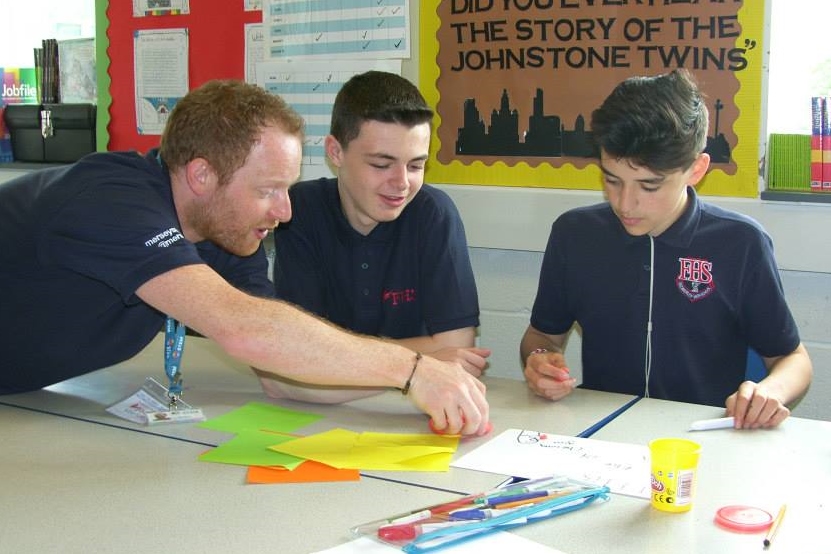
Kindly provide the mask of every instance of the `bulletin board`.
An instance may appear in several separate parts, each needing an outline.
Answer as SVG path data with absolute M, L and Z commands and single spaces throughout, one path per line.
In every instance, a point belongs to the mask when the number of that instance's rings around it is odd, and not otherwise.
M 132 2 L 125 0 L 96 0 L 97 32 L 99 60 L 106 60 L 99 64 L 99 129 L 105 125 L 105 132 L 99 132 L 99 148 L 113 151 L 132 150 L 144 152 L 159 145 L 160 136 L 156 135 L 140 135 L 137 130 L 135 106 L 134 51 L 133 39 L 136 31 L 150 29 L 187 28 L 189 35 L 189 88 L 194 88 L 211 79 L 224 78 L 245 79 L 244 24 L 262 22 L 261 10 L 245 11 L 243 0 L 191 0 L 189 14 L 133 17 Z
M 757 197 L 764 53 L 764 3 L 760 0 L 681 2 L 596 2 L 585 0 L 423 0 L 420 37 L 420 88 L 437 112 L 427 179 L 439 183 L 600 190 L 602 178 L 591 147 L 590 116 L 617 83 L 630 76 L 664 73 L 681 66 L 691 71 L 704 93 L 710 115 L 707 152 L 711 155 L 711 170 L 697 189 L 701 194 Z

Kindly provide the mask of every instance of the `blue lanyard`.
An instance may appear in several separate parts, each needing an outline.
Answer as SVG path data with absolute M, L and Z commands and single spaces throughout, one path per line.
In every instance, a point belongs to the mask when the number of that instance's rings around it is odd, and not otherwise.
M 183 389 L 182 384 L 182 377 L 180 369 L 181 360 L 185 341 L 186 328 L 184 324 L 178 322 L 171 317 L 167 317 L 165 328 L 165 346 L 164 350 L 165 366 L 165 371 L 169 381 L 168 394 L 170 401 L 170 407 L 174 408 L 182 394 Z

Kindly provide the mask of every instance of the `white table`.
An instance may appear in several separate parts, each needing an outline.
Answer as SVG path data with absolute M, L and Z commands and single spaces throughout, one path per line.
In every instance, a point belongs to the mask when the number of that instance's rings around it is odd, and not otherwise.
M 591 438 L 619 442 L 645 444 L 657 437 L 680 437 L 694 440 L 702 445 L 696 494 L 692 510 L 685 513 L 665 513 L 653 509 L 646 500 L 614 495 L 609 503 L 570 514 L 557 521 L 520 530 L 520 534 L 572 554 L 619 552 L 645 554 L 675 552 L 710 554 L 723 553 L 761 553 L 764 533 L 749 534 L 732 532 L 717 526 L 713 521 L 716 511 L 722 506 L 740 504 L 761 507 L 775 516 L 781 504 L 788 503 L 787 514 L 768 552 L 793 554 L 830 553 L 831 549 L 825 527 L 831 523 L 831 422 L 791 418 L 774 430 L 726 430 L 699 432 L 687 432 L 691 421 L 723 416 L 723 410 L 718 408 L 643 398 Z
M 350 526 L 491 488 L 503 476 L 455 468 L 445 473 L 397 472 L 365 472 L 359 482 L 286 485 L 245 485 L 243 468 L 197 461 L 197 456 L 209 446 L 223 441 L 227 436 L 188 424 L 147 427 L 121 420 L 103 411 L 105 407 L 137 390 L 146 376 L 162 377 L 162 342 L 159 338 L 133 360 L 37 392 L 0 397 L 0 523 L 0 552 L 107 552 L 135 548 L 148 551 L 207 552 L 275 551 L 287 554 L 312 552 L 351 540 Z M 830 552 L 822 526 L 831 520 L 826 497 L 831 490 L 831 423 L 791 418 L 777 430 L 687 432 L 690 421 L 723 415 L 719 408 L 642 399 L 591 437 L 640 445 L 660 436 L 689 436 L 703 445 L 694 509 L 681 515 L 657 512 L 644 500 L 614 495 L 609 502 L 514 531 L 570 554 L 696 552 L 760 552 L 763 535 L 731 533 L 711 523 L 716 509 L 727 504 L 750 504 L 774 511 L 785 501 L 789 512 L 770 552 Z M 554 404 L 531 395 L 522 381 L 486 378 L 495 434 L 512 427 L 574 436 L 630 401 L 630 396 L 581 390 Z M 202 408 L 210 418 L 253 401 L 268 402 L 250 371 L 223 354 L 210 341 L 189 337 L 183 363 L 187 401 Z M 427 432 L 426 418 L 396 392 L 339 406 L 329 406 L 280 401 L 281 406 L 324 415 L 323 419 L 301 431 L 310 434 L 335 427 L 386 432 Z M 458 456 L 482 444 L 488 437 L 462 440 Z
M 364 478 L 355 482 L 266 485 L 245 485 L 240 467 L 196 461 L 204 447 L 180 441 L 0 406 L 0 553 L 59 553 L 72 554 L 131 552 L 196 553 L 278 552 L 282 554 L 305 554 L 351 540 L 351 526 L 410 509 L 413 504 L 430 504 L 453 496 L 416 486 Z

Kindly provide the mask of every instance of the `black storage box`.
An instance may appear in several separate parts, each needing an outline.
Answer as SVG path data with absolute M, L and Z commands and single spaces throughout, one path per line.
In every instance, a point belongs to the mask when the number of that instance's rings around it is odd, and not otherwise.
M 92 104 L 73 103 L 32 105 L 28 104 L 11 104 L 6 106 L 4 115 L 11 141 L 12 153 L 15 161 L 36 162 L 73 162 L 96 150 L 96 106 Z

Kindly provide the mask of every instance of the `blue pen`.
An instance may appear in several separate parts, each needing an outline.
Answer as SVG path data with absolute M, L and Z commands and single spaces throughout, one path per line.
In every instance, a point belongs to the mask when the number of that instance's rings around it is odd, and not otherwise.
M 488 497 L 481 499 L 481 506 L 486 507 L 493 507 L 498 504 L 502 504 L 528 500 L 549 496 L 551 491 L 543 489 L 523 493 L 503 495 Z
M 516 508 L 502 509 L 498 509 L 486 508 L 476 509 L 458 510 L 450 513 L 450 521 L 471 520 L 481 520 L 490 519 L 519 509 L 522 507 L 514 507 Z
M 499 509 L 511 508 L 523 504 L 533 504 L 550 499 L 564 496 L 578 491 L 585 488 L 577 485 L 572 486 L 543 490 L 535 490 L 522 494 L 494 496 L 490 496 L 474 502 L 476 508 L 501 508 Z

